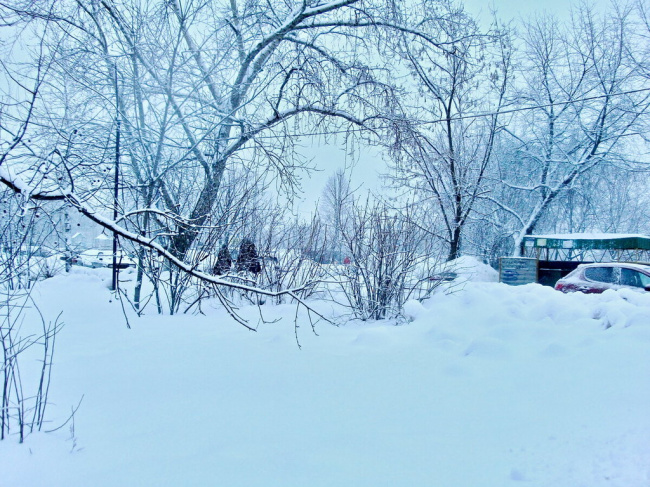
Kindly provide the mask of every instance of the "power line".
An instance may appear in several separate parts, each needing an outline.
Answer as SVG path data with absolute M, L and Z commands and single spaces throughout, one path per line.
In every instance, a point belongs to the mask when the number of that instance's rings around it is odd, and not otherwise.
M 548 108 L 556 106 L 563 106 L 601 99 L 605 98 L 614 97 L 650 91 L 650 88 L 642 88 L 634 90 L 629 90 L 624 92 L 609 94 L 597 95 L 571 100 L 515 108 L 504 110 L 471 114 L 426 121 L 413 122 L 413 125 L 430 125 L 452 121 L 456 121 L 486 117 L 491 117 L 497 115 L 505 115 L 520 112 Z M 320 136 L 366 132 L 370 129 L 359 127 L 352 127 L 344 130 L 325 131 L 296 134 L 291 134 L 289 136 L 302 137 Z M 279 136 L 265 135 L 253 137 L 256 139 L 269 139 L 276 138 Z M 388 129 L 391 125 L 376 127 L 377 130 Z
M 598 95 L 560 102 L 555 102 L 546 104 L 516 108 L 494 112 L 487 112 L 456 117 L 450 117 L 451 121 L 499 115 L 552 107 L 557 106 L 562 106 L 600 99 L 625 95 L 650 91 L 650 88 L 641 88 L 639 89 L 626 91 L 618 93 Z M 447 121 L 447 118 L 430 121 L 420 122 L 421 125 L 439 123 Z

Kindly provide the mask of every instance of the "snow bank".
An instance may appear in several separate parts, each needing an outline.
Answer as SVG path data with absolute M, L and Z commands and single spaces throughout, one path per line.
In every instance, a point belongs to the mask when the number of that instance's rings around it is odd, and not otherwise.
M 455 272 L 458 276 L 458 280 L 464 282 L 468 281 L 479 282 L 498 282 L 499 278 L 498 271 L 494 270 L 491 266 L 482 262 L 474 256 L 462 256 L 444 264 L 444 271 Z
M 300 315 L 297 332 L 302 348 L 296 345 L 292 306 L 264 307 L 266 322 L 254 334 L 234 324 L 223 312 L 204 306 L 205 316 L 130 317 L 131 331 L 126 328 L 121 306 L 112 299 L 105 286 L 110 273 L 100 269 L 47 280 L 39 285 L 37 299 L 46 317 L 62 311 L 66 325 L 57 342 L 50 413 L 55 427 L 84 396 L 72 430 L 68 426 L 52 434 L 32 434 L 22 446 L 12 439 L 0 443 L 0 487 L 151 486 L 207 485 L 240 486 L 449 486 L 644 487 L 650 484 L 650 295 L 619 291 L 598 295 L 563 294 L 538 285 L 510 287 L 497 283 L 468 282 L 461 290 L 407 306 L 413 322 L 399 327 L 384 323 L 355 323 L 337 328 L 320 322 L 314 335 L 305 316 Z M 255 324 L 257 308 L 241 309 Z

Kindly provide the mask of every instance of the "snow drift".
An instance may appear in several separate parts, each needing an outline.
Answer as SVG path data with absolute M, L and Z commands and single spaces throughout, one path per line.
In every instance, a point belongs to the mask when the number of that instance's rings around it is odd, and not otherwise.
M 623 291 L 594 295 L 567 295 L 536 285 L 509 287 L 498 283 L 470 282 L 453 294 L 438 293 L 422 304 L 408 303 L 412 322 L 402 325 L 352 322 L 339 328 L 319 322 L 314 333 L 303 315 L 294 334 L 292 306 L 263 307 L 266 321 L 253 333 L 233 323 L 221 310 L 204 308 L 206 315 L 128 317 L 132 328 L 127 330 L 122 308 L 107 291 L 108 272 L 100 268 L 53 278 L 39 284 L 35 295 L 46 317 L 62 312 L 66 326 L 58 338 L 49 415 L 53 427 L 67 419 L 71 407 L 84 398 L 72 424 L 50 434 L 33 434 L 20 446 L 13 438 L 0 443 L 0 486 L 177 486 L 181 485 L 260 486 L 508 486 L 648 486 L 650 476 L 650 295 Z M 255 321 L 259 310 L 251 307 L 241 311 Z

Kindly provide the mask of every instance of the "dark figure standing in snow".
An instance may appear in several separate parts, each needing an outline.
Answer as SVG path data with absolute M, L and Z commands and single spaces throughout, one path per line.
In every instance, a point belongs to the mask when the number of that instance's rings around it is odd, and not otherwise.
M 223 244 L 220 249 L 217 256 L 217 261 L 212 272 L 216 275 L 222 275 L 226 274 L 230 271 L 232 264 L 232 260 L 229 249 L 226 244 Z
M 236 271 L 239 272 L 246 271 L 256 275 L 261 272 L 261 264 L 254 244 L 250 239 L 246 238 L 241 241 L 239 252 L 236 263 Z

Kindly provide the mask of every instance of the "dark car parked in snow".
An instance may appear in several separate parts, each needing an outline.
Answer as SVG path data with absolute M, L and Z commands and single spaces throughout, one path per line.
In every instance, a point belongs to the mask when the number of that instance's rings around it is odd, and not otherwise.
M 597 263 L 581 265 L 576 269 L 556 283 L 555 289 L 564 292 L 601 293 L 608 289 L 618 289 L 627 288 L 650 291 L 650 265 L 613 262 L 615 263 Z

